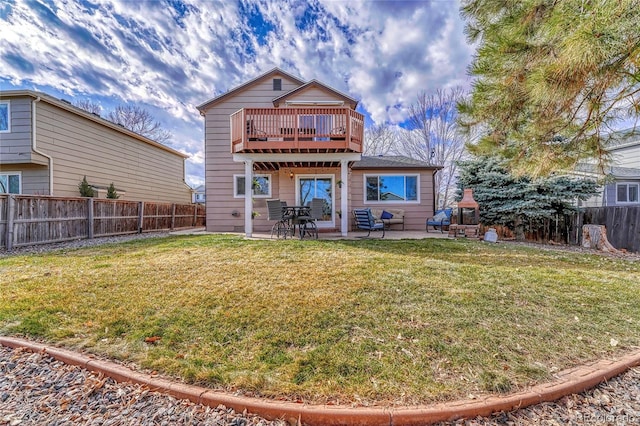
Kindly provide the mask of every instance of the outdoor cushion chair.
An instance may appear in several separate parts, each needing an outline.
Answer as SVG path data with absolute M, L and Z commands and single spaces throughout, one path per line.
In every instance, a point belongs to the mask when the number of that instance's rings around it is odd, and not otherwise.
M 305 234 L 318 240 L 318 233 L 317 226 L 316 222 L 322 218 L 323 214 L 324 203 L 324 199 L 320 198 L 313 198 L 310 203 L 310 211 L 308 216 L 299 216 L 298 220 L 301 226 L 300 231 L 300 238 L 304 238 Z
M 283 211 L 283 207 L 282 203 L 279 199 L 267 200 L 268 220 L 272 220 L 276 221 L 272 227 L 271 234 L 271 239 L 275 233 L 279 239 L 282 235 L 285 240 L 287 236 L 290 232 L 289 222 L 288 218 L 284 216 Z
M 428 231 L 428 226 L 433 226 L 435 231 L 439 227 L 442 234 L 444 226 L 449 226 L 451 223 L 451 218 L 453 210 L 452 208 L 447 208 L 445 209 L 441 209 L 436 211 L 434 217 L 427 219 L 426 224 L 426 230 Z
M 371 231 L 381 230 L 382 234 L 381 238 L 384 238 L 385 234 L 385 226 L 383 222 L 376 221 L 372 214 L 370 208 L 364 209 L 354 209 L 353 212 L 356 223 L 356 228 L 369 231 L 366 237 L 370 237 Z

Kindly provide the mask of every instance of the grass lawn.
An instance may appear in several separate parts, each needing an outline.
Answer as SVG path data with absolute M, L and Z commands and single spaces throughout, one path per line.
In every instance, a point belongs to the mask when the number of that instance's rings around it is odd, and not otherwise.
M 187 382 L 279 398 L 302 399 L 309 402 L 418 404 L 492 392 L 504 392 L 549 379 L 558 370 L 640 346 L 640 263 L 584 254 L 543 250 L 516 245 L 440 239 L 411 240 L 308 241 L 284 240 L 249 241 L 232 235 L 170 237 L 74 250 L 0 258 L 0 335 L 24 335 L 134 363 L 142 367 L 183 378 Z M 145 343 L 145 337 L 161 337 L 156 343 Z

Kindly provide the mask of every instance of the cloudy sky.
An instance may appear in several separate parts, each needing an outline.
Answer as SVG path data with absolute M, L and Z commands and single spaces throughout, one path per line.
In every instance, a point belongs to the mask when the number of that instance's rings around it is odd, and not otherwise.
M 90 99 L 108 111 L 118 104 L 131 103 L 148 109 L 174 135 L 171 146 L 192 156 L 188 161 L 188 184 L 202 184 L 204 177 L 203 121 L 195 106 L 277 66 L 305 80 L 317 79 L 360 100 L 360 111 L 366 115 L 369 123 L 403 122 L 408 104 L 415 101 L 417 93 L 460 85 L 467 88 L 471 85 L 466 71 L 474 50 L 465 41 L 458 0 L 389 1 L 339 0 L 302 1 L 298 0 L 235 1 L 193 0 L 1 0 L 0 8 L 0 90 L 32 89 L 72 101 Z

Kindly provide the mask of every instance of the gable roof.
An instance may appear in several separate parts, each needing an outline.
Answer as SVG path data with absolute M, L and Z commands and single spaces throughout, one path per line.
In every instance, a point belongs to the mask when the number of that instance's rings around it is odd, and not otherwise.
M 438 170 L 444 167 L 437 165 L 433 165 L 423 161 L 404 156 L 362 156 L 360 161 L 354 162 L 352 169 L 429 169 Z
M 213 98 L 195 107 L 200 111 L 201 115 L 208 109 L 216 104 L 253 85 L 262 80 L 278 75 L 282 75 L 287 77 L 301 85 L 305 83 L 302 79 L 286 72 L 277 67 L 252 79 L 234 88 L 223 94 Z
M 101 117 L 100 115 L 86 111 L 73 105 L 68 101 L 56 98 L 45 93 L 29 90 L 13 90 L 9 91 L 0 91 L 0 98 L 25 97 L 30 97 L 48 103 L 101 125 L 112 129 L 147 144 L 184 158 L 189 158 L 189 156 L 151 139 L 141 135 Z
M 274 106 L 278 106 L 282 101 L 294 94 L 299 93 L 309 88 L 313 87 L 317 87 L 323 90 L 330 92 L 334 95 L 353 105 L 353 110 L 357 106 L 358 102 L 357 100 L 327 85 L 317 80 L 314 79 L 288 92 L 273 99 Z

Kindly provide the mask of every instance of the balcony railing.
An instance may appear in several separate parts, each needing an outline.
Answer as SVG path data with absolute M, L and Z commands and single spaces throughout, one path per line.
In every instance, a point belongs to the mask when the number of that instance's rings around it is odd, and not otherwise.
M 231 153 L 250 152 L 362 152 L 364 125 L 363 115 L 349 108 L 338 108 L 323 107 L 319 108 L 244 108 L 231 115 Z

